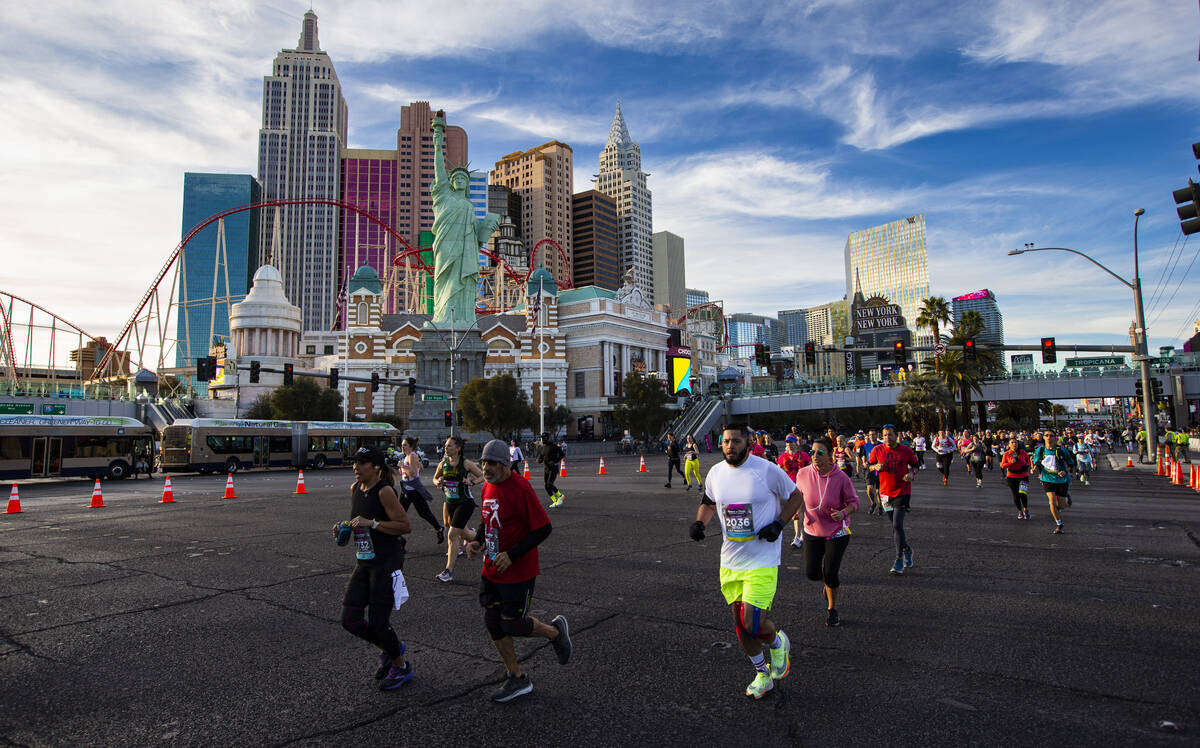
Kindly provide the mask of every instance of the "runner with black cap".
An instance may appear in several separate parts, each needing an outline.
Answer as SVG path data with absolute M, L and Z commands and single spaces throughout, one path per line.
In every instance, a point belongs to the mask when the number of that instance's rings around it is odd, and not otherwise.
M 404 659 L 405 643 L 399 640 L 389 621 L 391 610 L 404 601 L 396 592 L 406 590 L 402 570 L 406 545 L 401 535 L 411 532 L 411 524 L 393 488 L 393 478 L 382 451 L 373 447 L 362 447 L 352 457 L 356 481 L 351 487 L 351 520 L 334 525 L 333 534 L 339 545 L 347 545 L 353 537 L 357 561 L 344 593 L 341 624 L 350 633 L 371 643 L 381 650 L 375 675 L 381 690 L 393 690 L 412 679 L 414 667 Z
M 530 679 L 521 672 L 512 637 L 540 637 L 550 640 L 560 664 L 567 665 L 573 650 L 566 617 L 558 615 L 548 625 L 528 615 L 535 580 L 539 573 L 538 545 L 550 535 L 551 527 L 548 515 L 527 480 L 511 470 L 507 446 L 497 438 L 484 445 L 480 460 L 485 482 L 481 495 L 481 523 L 467 549 L 471 558 L 484 550 L 480 596 L 486 627 L 506 669 L 505 682 L 490 695 L 495 702 L 506 702 L 533 691 Z

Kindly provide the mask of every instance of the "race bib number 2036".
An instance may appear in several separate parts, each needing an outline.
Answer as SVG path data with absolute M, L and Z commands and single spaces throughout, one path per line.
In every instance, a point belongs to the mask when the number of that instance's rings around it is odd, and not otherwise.
M 725 537 L 734 542 L 745 542 L 755 538 L 752 504 L 728 504 L 724 510 Z

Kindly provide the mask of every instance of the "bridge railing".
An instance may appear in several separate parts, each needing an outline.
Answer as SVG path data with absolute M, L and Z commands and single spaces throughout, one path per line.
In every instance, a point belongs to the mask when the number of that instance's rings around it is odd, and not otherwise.
M 86 400 L 131 400 L 124 386 L 112 386 L 104 383 L 36 382 L 29 382 L 5 378 L 0 380 L 0 396 L 51 398 Z

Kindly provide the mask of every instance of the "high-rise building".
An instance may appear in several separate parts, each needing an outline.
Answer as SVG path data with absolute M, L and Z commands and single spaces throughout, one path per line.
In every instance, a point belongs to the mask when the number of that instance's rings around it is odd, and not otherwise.
M 396 229 L 414 249 L 419 245 L 420 232 L 432 230 L 433 223 L 432 199 L 430 189 L 435 173 L 432 121 L 433 111 L 429 102 L 418 101 L 402 107 L 400 127 L 397 132 L 398 183 L 397 192 L 399 205 Z M 468 144 L 466 132 L 460 127 L 448 124 L 445 130 L 446 169 L 468 164 Z
M 572 267 L 573 284 L 576 288 L 591 285 L 614 291 L 621 287 L 620 264 L 617 247 L 617 218 L 615 201 L 595 189 L 573 195 L 573 243 L 574 247 Z
M 858 291 L 868 298 L 878 295 L 899 306 L 909 329 L 915 329 L 915 321 L 923 300 L 929 296 L 929 280 L 924 215 L 920 214 L 849 234 L 845 247 L 846 298 L 851 300 Z M 916 338 L 916 345 L 934 345 L 930 333 L 923 331 Z
M 796 353 L 796 368 L 799 376 L 808 379 L 830 382 L 835 381 L 844 381 L 846 374 L 846 366 L 847 354 L 840 352 L 826 352 L 822 349 L 829 347 L 842 347 L 845 343 L 845 339 L 850 333 L 849 302 L 844 299 L 808 308 L 805 314 L 805 323 L 808 337 L 817 347 L 816 362 L 813 366 L 807 364 L 801 346 Z
M 559 141 L 551 141 L 526 151 L 510 153 L 497 161 L 491 175 L 491 184 L 507 186 L 520 198 L 521 216 L 518 226 L 528 252 L 542 239 L 552 239 L 562 248 L 568 262 L 564 264 L 560 255 L 551 247 L 543 245 L 534 261 L 536 267 L 546 267 L 559 283 L 570 279 L 570 265 L 573 255 L 572 231 L 573 165 L 573 152 L 570 146 Z
M 391 226 L 396 226 L 397 207 L 397 151 L 387 150 L 343 149 L 341 161 L 341 200 L 375 216 Z M 387 278 L 392 258 L 399 252 L 392 239 L 380 225 L 352 211 L 343 210 L 338 228 L 340 264 L 339 279 L 339 292 L 361 265 L 369 265 L 382 277 Z
M 622 261 L 621 274 L 633 270 L 635 282 L 649 298 L 656 298 L 654 286 L 652 232 L 652 205 L 651 192 L 647 186 L 647 175 L 641 168 L 641 147 L 632 140 L 618 102 L 608 139 L 600 157 L 600 166 L 596 181 L 596 189 L 616 200 L 618 220 L 618 240 Z
M 785 345 L 795 346 L 798 351 L 803 351 L 803 347 L 809 340 L 809 335 L 807 321 L 807 309 L 794 309 L 790 310 L 782 310 L 777 313 L 784 330 Z
M 488 192 L 488 212 L 495 213 L 502 218 L 509 217 L 515 225 L 521 221 L 521 200 L 514 190 L 506 185 L 494 184 L 489 184 L 487 188 Z
M 311 11 L 305 13 L 297 49 L 284 49 L 275 57 L 271 75 L 264 78 L 262 124 L 259 135 L 258 174 L 265 200 L 322 197 L 336 200 L 340 195 L 339 159 L 346 144 L 348 112 L 332 60 L 319 46 L 316 14 Z M 339 209 L 326 205 L 298 205 L 279 208 L 279 235 L 275 236 L 275 211 L 264 211 L 261 218 L 259 263 L 278 247 L 273 263 L 281 269 L 288 300 L 302 308 L 305 329 L 330 329 L 336 312 L 335 302 L 338 291 L 338 241 Z
M 685 250 L 684 238 L 667 231 L 660 231 L 652 234 L 652 250 L 653 300 L 656 305 L 669 305 L 672 319 L 682 315 L 686 309 Z
M 749 346 L 756 343 L 764 344 L 769 350 L 778 353 L 783 343 L 783 331 L 780 321 L 766 316 L 744 313 L 737 313 L 727 316 L 726 321 L 730 346 L 740 346 L 736 351 L 731 351 L 731 355 L 742 358 L 752 357 L 753 353 Z
M 708 291 L 697 289 L 685 288 L 685 306 L 689 308 L 710 302 L 710 296 Z
M 224 235 L 223 270 L 218 262 L 218 242 L 219 224 L 214 222 L 197 234 L 186 247 L 180 272 L 179 312 L 177 319 L 176 366 L 190 366 L 197 357 L 208 356 L 213 336 L 228 341 L 229 331 L 228 306 L 242 300 L 248 292 L 253 274 L 258 266 L 259 214 L 256 210 L 236 213 L 223 219 Z M 251 175 L 196 173 L 184 173 L 182 228 L 183 237 L 208 217 L 228 209 L 261 201 L 259 182 Z M 229 298 L 226 302 L 226 280 Z
M 954 297 L 951 303 L 952 319 L 956 327 L 960 322 L 965 311 L 977 311 L 983 319 L 983 332 L 975 339 L 979 344 L 1004 346 L 1004 336 L 1003 321 L 996 297 L 989 289 L 982 290 Z

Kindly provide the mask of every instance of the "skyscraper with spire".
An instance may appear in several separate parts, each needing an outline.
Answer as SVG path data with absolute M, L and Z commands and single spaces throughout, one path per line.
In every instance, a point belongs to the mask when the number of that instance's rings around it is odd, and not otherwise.
M 338 199 L 340 195 L 340 154 L 347 141 L 348 109 L 331 59 L 319 46 L 316 14 L 310 10 L 304 14 L 298 47 L 277 53 L 271 75 L 264 77 L 262 121 L 260 132 L 258 173 L 264 200 L 310 198 Z M 333 322 L 339 281 L 338 262 L 338 208 L 324 205 L 299 205 L 280 208 L 277 232 L 275 209 L 261 211 L 259 262 L 266 263 L 268 256 L 281 273 L 288 300 L 302 309 L 304 330 L 329 330 Z
M 618 101 L 608 139 L 600 157 L 600 168 L 596 180 L 596 190 L 616 201 L 618 220 L 618 251 L 622 265 L 622 275 L 632 269 L 635 281 L 648 298 L 654 298 L 651 191 L 647 187 L 647 175 L 641 168 L 641 147 L 632 140 Z

